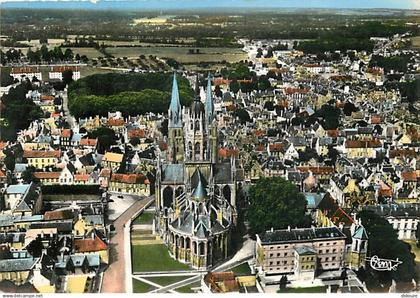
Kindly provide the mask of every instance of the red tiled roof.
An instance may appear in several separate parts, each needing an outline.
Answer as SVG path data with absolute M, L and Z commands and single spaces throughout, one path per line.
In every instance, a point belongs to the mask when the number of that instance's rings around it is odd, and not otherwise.
M 287 94 L 288 95 L 297 93 L 304 94 L 308 93 L 311 90 L 308 88 L 302 88 L 304 89 L 298 88 L 289 87 L 285 89 L 285 94 Z
M 88 181 L 90 176 L 86 174 L 75 174 L 74 176 L 74 180 L 77 181 Z
M 67 70 L 78 71 L 78 67 L 76 66 L 53 66 L 52 68 L 52 72 L 63 72 Z
M 70 129 L 63 129 L 61 133 L 61 137 L 66 138 L 70 138 L 72 134 L 72 130 Z
M 266 131 L 264 130 L 255 130 L 255 135 L 258 137 L 265 136 L 266 135 Z
M 40 179 L 58 179 L 60 176 L 60 172 L 34 172 L 34 177 Z
M 128 136 L 130 139 L 133 138 L 137 137 L 138 138 L 145 138 L 146 135 L 145 130 L 141 129 L 133 129 L 129 131 L 128 132 Z
M 123 126 L 125 124 L 125 120 L 123 119 L 118 119 L 110 118 L 108 121 L 108 125 L 111 126 Z
M 166 151 L 168 148 L 168 144 L 164 142 L 159 142 L 159 149 L 162 151 Z
M 84 138 L 80 140 L 80 145 L 83 146 L 96 146 L 97 142 L 97 139 L 94 139 Z
M 339 130 L 337 129 L 333 130 L 328 130 L 326 131 L 328 136 L 332 138 L 337 138 L 339 135 Z
M 269 144 L 269 151 L 272 152 L 280 152 L 284 151 L 284 147 L 283 144 L 278 143 L 276 144 Z
M 6 142 L 0 141 L 0 150 L 3 150 L 7 145 L 7 143 Z
M 141 174 L 112 174 L 111 178 L 111 182 L 117 182 L 131 184 L 149 184 L 149 181 L 146 176 L 145 176 Z
M 381 143 L 380 140 L 376 139 L 372 140 L 346 140 L 345 145 L 346 148 L 377 148 L 381 147 Z
M 106 168 L 102 169 L 99 175 L 101 177 L 107 177 L 109 178 L 111 174 L 111 173 L 110 169 Z
M 374 124 L 378 124 L 382 123 L 382 117 L 378 115 L 372 115 L 371 118 L 371 123 Z
M 0 178 L 2 178 L 6 177 L 6 173 L 2 170 L 0 170 Z
M 61 156 L 61 152 L 60 150 L 56 151 L 47 151 L 29 150 L 31 151 L 25 150 L 23 156 L 25 158 L 47 158 L 51 157 L 58 158 Z
M 403 181 L 414 182 L 418 181 L 417 180 L 417 176 L 416 171 L 411 171 L 413 172 L 405 172 L 401 173 L 401 178 L 402 176 Z
M 16 74 L 31 73 L 35 73 L 40 72 L 39 68 L 37 67 L 31 67 L 27 66 L 29 67 L 13 67 L 11 71 L 12 74 Z
M 54 100 L 54 96 L 50 95 L 41 95 L 40 99 L 43 101 L 52 101 Z
M 220 157 L 224 157 L 224 158 L 233 156 L 237 157 L 239 155 L 239 151 L 237 149 L 221 148 L 220 148 L 218 153 Z
M 316 175 L 317 174 L 329 174 L 334 173 L 334 168 L 329 166 L 301 166 L 296 168 L 301 172 L 311 172 Z
M 97 236 L 93 239 L 89 238 L 90 239 L 75 239 L 74 241 L 74 245 L 75 251 L 80 253 L 87 252 L 95 252 L 105 250 L 107 250 L 108 246 L 106 243 Z
M 417 152 L 415 150 L 405 149 L 399 149 L 395 150 L 390 150 L 389 154 L 390 158 L 399 157 L 415 157 L 417 156 Z
M 68 210 L 63 210 L 45 211 L 43 219 L 46 220 L 58 220 L 69 219 L 73 219 L 74 215 L 72 210 L 66 209 Z

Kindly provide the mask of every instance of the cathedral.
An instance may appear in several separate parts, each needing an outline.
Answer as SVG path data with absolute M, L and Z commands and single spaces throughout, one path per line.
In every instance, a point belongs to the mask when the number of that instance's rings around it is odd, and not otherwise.
M 165 155 L 159 153 L 156 180 L 156 229 L 167 245 L 172 257 L 197 269 L 206 269 L 228 256 L 231 229 L 236 223 L 237 212 L 236 205 L 238 189 L 242 186 L 243 174 L 237 167 L 235 157 L 229 161 L 221 162 L 218 157 L 219 144 L 217 124 L 213 101 L 210 75 L 208 79 L 205 102 L 200 101 L 198 81 L 196 85 L 195 99 L 189 108 L 181 107 L 176 76 L 174 73 L 171 100 L 168 115 L 168 147 Z

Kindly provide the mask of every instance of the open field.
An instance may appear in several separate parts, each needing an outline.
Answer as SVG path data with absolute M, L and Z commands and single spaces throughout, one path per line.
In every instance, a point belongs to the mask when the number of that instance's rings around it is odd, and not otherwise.
M 412 38 L 411 37 L 412 44 L 412 48 L 419 49 L 420 49 L 420 36 L 416 36 Z
M 75 195 L 67 194 L 58 195 L 54 194 L 55 195 L 50 194 L 46 194 L 44 195 L 43 196 L 43 200 L 48 201 L 74 201 L 81 200 L 79 201 L 86 200 L 96 200 L 98 199 L 98 195 L 89 195 L 79 194 Z
M 155 289 L 153 286 L 146 283 L 145 283 L 133 278 L 132 280 L 133 284 L 133 292 L 136 293 L 146 293 Z
M 300 288 L 288 288 L 281 290 L 278 291 L 278 293 L 326 293 L 326 286 L 320 286 L 316 287 Z
M 79 54 L 80 56 L 85 55 L 86 55 L 86 57 L 90 59 L 99 57 L 104 55 L 97 50 L 91 47 L 69 47 L 73 52 L 74 55 Z M 64 48 L 63 46 L 62 50 L 63 52 L 68 48 Z
M 199 288 L 201 286 L 201 282 L 194 282 L 194 283 L 184 286 L 180 287 L 175 289 L 176 292 L 183 293 L 194 293 L 196 292 L 192 289 L 195 288 Z
M 244 263 L 239 265 L 233 268 L 232 267 L 232 271 L 236 274 L 234 275 L 247 275 L 251 274 L 251 270 L 247 262 Z
M 110 47 L 105 50 L 117 58 L 127 57 L 132 58 L 136 58 L 141 55 L 154 55 L 161 58 L 165 57 L 172 58 L 181 63 L 217 62 L 224 60 L 228 61 L 232 63 L 247 59 L 247 54 L 239 49 L 237 48 L 193 48 L 199 50 L 200 54 L 189 54 L 189 47 L 166 47 L 153 46 L 149 47 L 116 47 L 112 48 Z
M 136 218 L 133 222 L 133 224 L 152 224 L 154 215 L 154 213 L 150 212 L 143 212 L 141 215 Z
M 160 271 L 183 270 L 188 270 L 189 266 L 185 264 L 178 262 L 170 257 L 166 245 L 162 244 L 154 244 L 150 245 L 132 245 L 132 256 L 133 272 L 147 272 Z
M 159 285 L 164 286 L 175 283 L 179 281 L 184 280 L 191 277 L 192 276 L 159 276 L 155 277 L 151 277 L 146 279 L 148 280 Z

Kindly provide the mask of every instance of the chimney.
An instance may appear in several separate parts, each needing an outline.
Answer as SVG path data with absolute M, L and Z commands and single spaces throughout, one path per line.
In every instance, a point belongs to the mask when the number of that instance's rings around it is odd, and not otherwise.
M 272 226 L 270 231 L 273 232 L 274 232 L 274 230 Z
M 287 229 L 290 233 L 291 229 L 290 224 Z

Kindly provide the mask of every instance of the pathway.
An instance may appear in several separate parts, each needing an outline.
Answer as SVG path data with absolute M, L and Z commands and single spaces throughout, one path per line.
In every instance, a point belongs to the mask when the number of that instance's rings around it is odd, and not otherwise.
M 131 282 L 131 275 L 125 273 L 126 271 L 131 272 L 131 265 L 127 269 L 127 264 L 131 264 L 131 258 L 129 251 L 130 247 L 127 247 L 127 242 L 130 243 L 129 222 L 133 216 L 137 214 L 141 210 L 151 204 L 154 200 L 154 196 L 147 197 L 140 200 L 135 203 L 113 222 L 115 228 L 115 232 L 112 236 L 109 244 L 110 264 L 104 274 L 103 285 L 101 291 L 103 293 L 127 293 L 127 284 Z

